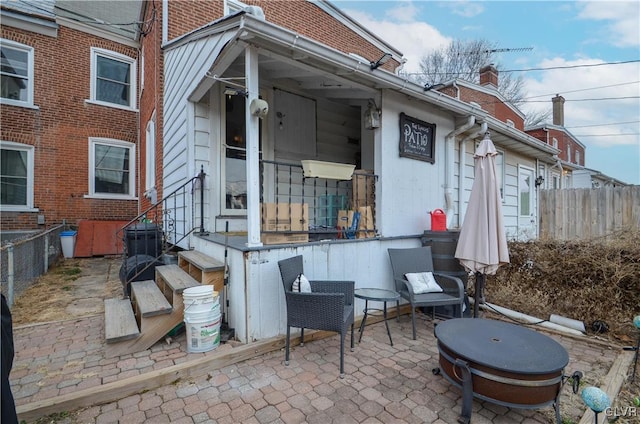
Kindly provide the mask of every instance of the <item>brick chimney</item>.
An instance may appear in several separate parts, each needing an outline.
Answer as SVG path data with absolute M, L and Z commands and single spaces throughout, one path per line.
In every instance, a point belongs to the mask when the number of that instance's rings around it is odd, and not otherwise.
M 494 88 L 498 88 L 498 72 L 496 68 L 491 64 L 480 69 L 480 85 L 484 86 L 489 85 L 493 86 Z
M 565 99 L 558 94 L 552 99 L 553 109 L 553 125 L 564 126 L 564 105 Z

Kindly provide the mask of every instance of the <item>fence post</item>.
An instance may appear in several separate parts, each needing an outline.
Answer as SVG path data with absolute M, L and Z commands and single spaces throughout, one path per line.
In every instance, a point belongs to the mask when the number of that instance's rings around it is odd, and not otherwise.
M 14 246 L 11 242 L 7 246 L 7 261 L 8 271 L 7 278 L 8 282 L 7 293 L 7 300 L 8 306 L 12 306 L 14 298 Z
M 48 234 L 45 235 L 44 244 L 44 272 L 46 273 L 48 270 L 48 258 L 49 242 L 49 238 Z

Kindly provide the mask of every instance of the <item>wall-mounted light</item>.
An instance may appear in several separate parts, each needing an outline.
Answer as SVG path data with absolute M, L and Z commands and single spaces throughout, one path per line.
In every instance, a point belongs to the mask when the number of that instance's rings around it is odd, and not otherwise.
M 384 53 L 382 57 L 376 61 L 374 62 L 370 62 L 370 69 L 373 70 L 377 69 L 379 67 L 387 62 L 392 58 L 392 54 L 390 53 Z
M 542 176 L 538 176 L 535 180 L 535 186 L 536 188 L 542 185 L 544 181 L 544 177 Z
M 376 105 L 374 100 L 370 99 L 368 106 L 364 114 L 364 122 L 365 128 L 371 130 L 380 127 L 381 123 L 381 112 Z
M 277 114 L 276 115 L 279 120 L 279 122 L 278 126 L 279 130 L 283 130 L 284 129 L 283 120 L 286 115 L 283 113 L 279 111 L 275 113 Z
M 229 87 L 225 87 L 224 91 L 224 95 L 230 96 L 234 96 L 238 95 L 247 97 L 248 95 L 247 91 L 242 89 Z

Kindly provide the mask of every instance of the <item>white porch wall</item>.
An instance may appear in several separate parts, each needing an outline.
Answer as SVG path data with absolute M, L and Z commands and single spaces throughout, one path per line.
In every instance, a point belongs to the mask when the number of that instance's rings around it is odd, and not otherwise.
M 421 245 L 419 237 L 414 239 L 374 240 L 359 242 L 328 243 L 324 244 L 300 244 L 285 248 L 279 248 L 255 250 L 245 252 L 232 249 L 228 251 L 229 274 L 228 297 L 230 304 L 228 311 L 228 320 L 230 327 L 234 328 L 237 340 L 246 343 L 286 334 L 286 306 L 285 299 L 277 261 L 298 255 L 304 255 L 304 274 L 312 279 L 355 280 L 355 288 L 370 287 L 392 289 L 394 286 L 387 248 L 417 247 Z M 194 236 L 193 244 L 196 250 L 217 258 L 224 257 L 224 246 Z M 355 299 L 355 319 L 363 315 L 364 301 Z M 299 329 L 292 329 L 292 336 L 298 333 Z M 388 307 L 396 306 L 390 303 Z
M 445 209 L 445 136 L 454 129 L 453 117 L 422 102 L 414 101 L 399 93 L 385 91 L 383 95 L 381 137 L 376 143 L 376 164 L 381 168 L 374 170 L 380 177 L 376 184 L 376 196 L 378 211 L 376 215 L 378 227 L 384 237 L 422 234 L 426 230 L 430 229 L 430 217 L 428 213 L 438 208 Z M 403 112 L 410 116 L 436 125 L 435 138 L 435 164 L 399 156 L 399 115 Z M 457 177 L 452 182 L 454 193 L 457 189 Z

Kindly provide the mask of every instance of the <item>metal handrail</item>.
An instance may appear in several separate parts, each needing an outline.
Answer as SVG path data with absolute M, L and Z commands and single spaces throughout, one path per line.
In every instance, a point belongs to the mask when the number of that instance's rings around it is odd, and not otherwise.
M 155 259 L 129 277 L 124 276 L 124 296 L 128 296 L 128 285 L 153 265 L 176 245 L 185 239 L 191 234 L 197 231 L 202 235 L 208 234 L 204 228 L 204 182 L 206 175 L 202 167 L 199 173 L 184 183 L 162 199 L 143 211 L 116 231 L 116 238 L 123 239 L 123 269 L 130 258 L 124 232 L 135 223 L 156 223 L 162 235 L 160 253 L 151 255 Z M 178 209 L 186 210 L 187 196 L 186 190 L 190 185 L 193 193 L 196 187 L 198 180 L 200 189 L 200 218 L 199 227 L 186 228 L 186 224 L 179 236 L 175 219 Z M 167 243 L 167 238 L 172 235 L 172 244 Z M 191 196 L 192 207 L 195 202 L 195 197 Z M 133 236 L 137 238 L 136 229 Z M 177 198 L 181 198 L 181 203 L 178 202 Z M 168 230 L 169 234 L 164 231 Z

